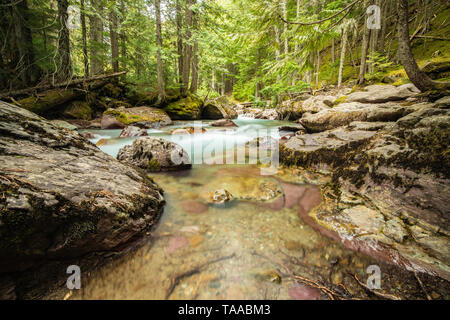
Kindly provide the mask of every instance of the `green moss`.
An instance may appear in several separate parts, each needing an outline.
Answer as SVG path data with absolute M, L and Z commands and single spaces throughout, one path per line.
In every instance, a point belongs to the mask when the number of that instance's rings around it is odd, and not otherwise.
M 64 110 L 63 115 L 65 117 L 72 118 L 72 119 L 91 120 L 92 118 L 92 110 L 87 102 L 83 101 L 74 101 L 69 104 L 69 106 Z
M 153 172 L 157 172 L 161 171 L 161 166 L 158 160 L 154 158 L 149 160 L 148 161 L 147 168 L 148 170 Z
M 47 91 L 39 95 L 39 97 L 31 96 L 17 101 L 17 105 L 28 110 L 38 114 L 42 115 L 54 108 L 58 106 L 66 103 L 72 100 L 81 95 L 79 92 L 76 92 L 72 89 L 65 89 L 63 90 L 53 90 Z
M 346 102 L 347 96 L 343 96 L 339 98 L 338 98 L 333 102 L 333 106 L 340 105 L 338 104 L 342 103 Z
M 116 120 L 128 125 L 139 122 L 159 122 L 164 121 L 164 118 L 167 117 L 164 111 L 154 108 L 153 108 L 151 114 L 140 114 L 142 115 L 134 114 L 129 112 L 125 109 L 109 109 L 104 112 L 104 115 L 111 115 L 115 116 Z
M 201 114 L 201 109 L 203 102 L 199 97 L 192 95 L 187 96 L 187 97 L 171 103 L 163 109 L 165 110 L 172 119 L 179 120 L 194 120 L 199 118 Z
M 106 96 L 114 98 L 118 98 L 122 95 L 123 91 L 124 90 L 117 85 L 112 83 L 108 83 L 100 89 L 100 95 Z

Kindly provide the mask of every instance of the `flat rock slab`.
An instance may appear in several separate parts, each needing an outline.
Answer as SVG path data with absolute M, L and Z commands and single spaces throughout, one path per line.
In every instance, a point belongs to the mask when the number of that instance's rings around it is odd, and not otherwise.
M 360 91 L 352 93 L 348 95 L 346 101 L 349 102 L 372 103 L 382 103 L 392 101 L 397 101 L 404 100 L 411 97 L 415 96 L 420 91 L 411 84 L 407 84 L 402 86 L 396 87 L 392 85 L 374 85 L 368 86 L 363 89 L 366 91 Z

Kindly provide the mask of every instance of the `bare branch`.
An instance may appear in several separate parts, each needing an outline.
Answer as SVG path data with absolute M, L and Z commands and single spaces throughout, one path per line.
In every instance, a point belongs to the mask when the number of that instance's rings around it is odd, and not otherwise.
M 354 2 L 350 4 L 346 7 L 340 11 L 335 14 L 331 16 L 318 21 L 305 23 L 303 22 L 295 22 L 289 21 L 285 19 L 280 15 L 279 16 L 280 18 L 284 23 L 301 25 L 308 26 L 318 24 L 320 24 L 326 21 L 330 20 L 335 17 L 344 12 L 347 10 L 351 9 L 353 6 L 362 1 L 363 0 L 355 0 Z

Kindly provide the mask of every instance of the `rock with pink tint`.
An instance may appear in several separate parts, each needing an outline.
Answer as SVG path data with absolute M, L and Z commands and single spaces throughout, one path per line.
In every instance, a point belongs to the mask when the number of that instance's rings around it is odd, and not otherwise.
M 321 200 L 321 195 L 319 189 L 315 188 L 310 188 L 305 191 L 305 193 L 300 201 L 299 206 L 299 210 L 304 211 L 300 213 L 302 214 L 306 214 L 312 209 L 320 204 Z
M 172 237 L 169 242 L 169 244 L 167 250 L 168 253 L 171 254 L 180 249 L 188 245 L 188 241 L 186 237 L 180 236 L 175 236 L 177 237 Z
M 288 289 L 288 293 L 291 298 L 295 300 L 319 300 L 321 295 L 319 290 L 314 288 L 309 287 L 301 284 L 297 284 L 292 286 Z
M 287 208 L 291 208 L 298 204 L 299 200 L 301 199 L 305 192 L 307 188 L 305 186 L 297 185 L 289 183 L 283 183 L 282 181 L 281 185 L 283 189 L 285 197 L 285 207 Z

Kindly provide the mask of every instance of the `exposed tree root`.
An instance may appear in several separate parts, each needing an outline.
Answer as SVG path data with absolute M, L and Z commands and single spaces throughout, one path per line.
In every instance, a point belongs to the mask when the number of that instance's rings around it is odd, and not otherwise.
M 419 276 L 415 270 L 414 272 L 413 272 L 416 279 L 425 295 L 428 300 L 433 300 L 429 294 L 428 293 L 423 284 L 423 283 L 419 277 Z
M 206 267 L 212 264 L 235 257 L 235 253 L 232 254 L 228 256 L 224 256 L 207 262 L 197 266 L 185 272 L 180 273 L 175 275 L 171 278 L 171 282 L 169 287 L 167 290 L 165 299 L 167 300 L 173 292 L 175 288 L 179 283 L 182 279 L 189 277 L 200 272 Z
M 357 278 L 356 274 L 354 274 L 352 275 L 359 285 L 371 293 L 381 298 L 391 300 L 401 300 L 403 299 L 394 295 L 382 293 L 369 288 L 368 286 L 363 283 Z

